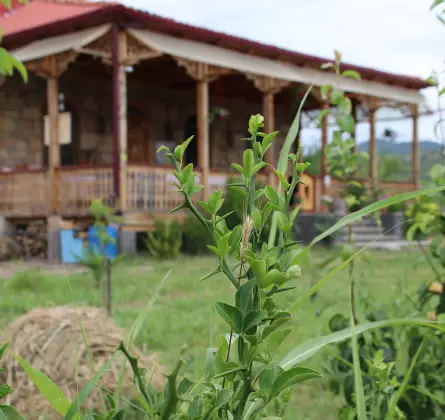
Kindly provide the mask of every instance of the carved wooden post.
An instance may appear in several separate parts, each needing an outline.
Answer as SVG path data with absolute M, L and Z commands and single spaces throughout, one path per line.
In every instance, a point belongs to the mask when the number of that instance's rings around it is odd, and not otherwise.
M 255 87 L 263 93 L 263 108 L 262 112 L 264 117 L 264 130 L 267 134 L 276 131 L 275 118 L 275 105 L 274 101 L 275 95 L 283 89 L 291 84 L 291 82 L 274 78 L 252 74 L 248 73 L 246 77 L 254 82 Z M 277 152 L 277 148 L 275 144 L 273 144 L 266 154 L 266 161 L 276 168 L 278 159 Z M 273 171 L 269 171 L 269 177 L 268 182 L 271 186 L 276 184 L 276 178 Z
M 416 189 L 418 189 L 420 185 L 420 156 L 419 149 L 418 126 L 418 105 L 413 105 L 411 110 L 412 120 L 413 137 L 412 142 L 412 171 L 413 183 Z
M 370 164 L 370 177 L 371 181 L 375 186 L 378 182 L 378 166 L 377 147 L 376 136 L 375 117 L 377 109 L 372 107 L 369 112 L 370 134 L 369 152 Z
M 127 206 L 127 161 L 128 163 L 127 151 L 127 77 L 125 69 L 125 65 L 127 57 L 127 36 L 125 31 L 119 31 L 118 36 L 117 54 L 118 70 L 117 74 L 118 82 L 118 90 L 117 92 L 118 98 L 115 105 L 117 108 L 118 130 L 118 152 L 116 158 L 119 158 L 119 190 L 120 194 L 119 199 L 119 204 L 121 211 L 125 211 Z
M 193 79 L 197 81 L 196 88 L 197 125 L 198 157 L 198 166 L 201 171 L 201 182 L 204 186 L 203 191 L 203 199 L 205 200 L 209 194 L 209 174 L 210 170 L 209 165 L 209 84 L 221 76 L 230 73 L 231 70 L 188 60 L 178 57 L 174 57 L 178 65 L 184 67 L 186 71 Z
M 198 154 L 198 165 L 201 170 L 202 183 L 204 187 L 203 192 L 204 200 L 208 198 L 209 192 L 209 90 L 208 81 L 203 77 L 202 79 L 197 81 L 196 97 L 197 115 Z
M 321 167 L 320 171 L 321 175 L 321 194 L 324 195 L 326 194 L 326 178 L 327 174 L 326 153 L 326 147 L 328 143 L 329 132 L 328 129 L 328 117 L 329 116 L 325 115 L 322 120 L 321 135 Z M 328 109 L 329 107 L 328 103 L 323 103 L 323 110 Z

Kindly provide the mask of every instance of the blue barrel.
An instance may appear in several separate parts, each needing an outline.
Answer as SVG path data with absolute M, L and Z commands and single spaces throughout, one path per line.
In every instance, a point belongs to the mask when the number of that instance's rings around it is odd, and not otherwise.
M 85 250 L 84 243 L 83 239 L 79 237 L 74 237 L 74 229 L 64 229 L 60 231 L 61 260 L 63 264 L 71 264 L 79 262 L 79 258 L 83 258 Z
M 114 226 L 107 226 L 106 229 L 107 234 L 113 239 L 112 243 L 108 243 L 105 248 L 105 253 L 107 257 L 111 259 L 115 259 L 118 255 L 118 228 Z M 90 251 L 94 251 L 102 253 L 101 247 L 99 245 L 99 238 L 96 227 L 92 226 L 88 230 L 88 247 Z

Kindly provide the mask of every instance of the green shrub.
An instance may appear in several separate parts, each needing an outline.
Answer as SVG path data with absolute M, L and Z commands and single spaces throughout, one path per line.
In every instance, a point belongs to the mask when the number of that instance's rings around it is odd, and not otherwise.
M 184 224 L 183 233 L 183 241 L 181 251 L 187 254 L 196 255 L 204 255 L 210 252 L 207 246 L 210 242 L 210 237 L 208 231 L 202 225 L 195 217 L 187 217 Z
M 37 292 L 47 287 L 46 279 L 39 269 L 29 269 L 18 273 L 16 273 L 8 283 L 7 286 L 13 290 L 19 292 L 24 291 L 28 291 Z
M 147 233 L 146 245 L 150 255 L 160 259 L 174 259 L 178 257 L 182 246 L 182 227 L 179 221 L 175 219 L 171 221 L 165 220 L 155 219 L 154 224 L 154 231 Z

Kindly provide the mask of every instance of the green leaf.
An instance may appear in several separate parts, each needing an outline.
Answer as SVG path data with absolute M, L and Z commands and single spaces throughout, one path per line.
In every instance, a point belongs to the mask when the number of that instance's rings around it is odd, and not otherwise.
M 432 10 L 444 2 L 444 0 L 434 0 L 434 1 L 431 6 L 430 9 L 431 10 Z
M 234 163 L 233 162 L 231 166 L 235 169 L 241 174 L 244 175 L 244 169 L 241 165 Z
M 299 205 L 293 209 L 291 213 L 289 218 L 289 222 L 293 224 L 301 208 L 301 205 Z
M 339 117 L 337 120 L 339 126 L 341 130 L 347 132 L 351 134 L 353 134 L 355 129 L 355 123 L 354 119 L 351 115 L 347 115 L 343 117 Z
M 0 420 L 25 420 L 25 418 L 20 415 L 15 408 L 8 405 L 0 405 Z
M 182 152 L 182 156 L 183 156 L 187 148 L 190 143 L 194 138 L 193 134 L 192 136 L 191 136 L 187 139 L 185 140 L 181 146 Z
M 3 356 L 9 345 L 9 343 L 7 343 L 1 347 L 0 350 L 0 360 L 1 360 Z
M 12 390 L 10 386 L 6 384 L 0 384 L 0 400 L 6 397 L 6 396 L 12 392 Z
M 334 105 L 338 105 L 344 98 L 344 92 L 336 89 L 334 89 L 331 94 L 331 103 Z
M 216 310 L 219 314 L 238 334 L 241 330 L 243 322 L 241 312 L 237 308 L 227 304 L 221 302 L 217 302 L 215 306 Z
M 265 136 L 262 141 L 262 149 L 263 155 L 265 154 L 267 150 L 271 147 L 276 137 L 279 132 L 277 131 L 270 133 Z
M 246 179 L 250 179 L 253 175 L 254 159 L 253 149 L 248 149 L 244 151 L 243 159 L 244 169 L 244 176 Z
M 353 78 L 357 80 L 359 80 L 361 79 L 361 75 L 357 71 L 351 70 L 345 70 L 344 72 L 343 70 L 342 76 L 347 77 Z
M 259 380 L 260 389 L 265 390 L 271 390 L 274 382 L 283 371 L 283 369 L 279 366 L 275 364 L 271 364 L 262 371 L 260 375 Z
M 308 359 L 326 346 L 332 344 L 344 341 L 352 337 L 352 328 L 348 328 L 343 330 L 307 341 L 296 347 L 281 360 L 280 365 L 283 369 L 288 369 Z M 358 335 L 374 329 L 390 327 L 404 325 L 429 327 L 441 331 L 445 331 L 444 327 L 441 323 L 420 319 L 397 319 L 393 320 L 386 320 L 369 323 L 360 324 L 355 327 L 355 334 Z
M 304 105 L 314 85 L 311 85 L 307 90 L 304 96 L 299 105 L 297 113 L 293 121 L 290 129 L 287 135 L 284 143 L 281 149 L 277 167 L 278 170 L 283 173 L 287 171 L 286 170 L 288 165 L 288 158 L 291 148 L 297 137 L 300 127 L 300 116 Z M 275 243 L 276 239 L 277 229 L 277 223 L 276 214 L 274 213 L 269 234 L 268 243 L 268 247 L 272 248 Z
M 355 331 L 355 327 L 354 318 L 351 311 L 351 332 L 353 360 L 354 382 L 355 395 L 357 411 L 357 416 L 358 420 L 366 420 L 366 408 L 364 391 L 362 375 L 358 345 L 356 332 Z
M 242 332 L 246 332 L 247 331 L 254 326 L 258 325 L 263 319 L 267 317 L 267 312 L 262 310 L 255 310 L 257 311 L 252 311 L 247 314 L 243 322 Z
M 276 207 L 280 208 L 279 207 L 280 205 L 280 198 L 278 194 L 271 186 L 267 185 L 266 184 L 265 190 L 265 194 L 270 203 Z
M 34 384 L 55 410 L 64 417 L 71 407 L 71 402 L 67 399 L 62 390 L 43 373 L 35 369 L 27 362 L 19 356 L 11 352 L 11 354 L 25 371 Z
M 292 226 L 292 224 L 290 224 L 288 219 L 286 215 L 285 214 L 281 212 L 277 212 L 277 225 L 280 231 L 285 232 L 283 233 L 288 233 L 290 229 Z
M 303 367 L 296 367 L 289 370 L 282 372 L 276 379 L 273 384 L 272 389 L 272 395 L 276 397 L 283 391 L 288 388 L 300 382 L 306 381 L 311 379 L 323 377 L 321 373 L 311 369 Z
M 323 121 L 325 117 L 327 117 L 331 112 L 332 111 L 328 108 L 324 109 L 322 109 L 319 113 L 317 119 L 317 126 L 320 127 L 321 127 Z
M 391 398 L 389 404 L 388 411 L 385 419 L 390 420 L 394 419 L 396 413 L 399 400 L 401 399 L 407 390 L 409 383 L 410 378 L 424 345 L 423 341 L 418 348 L 411 362 L 405 375 L 402 383 L 395 394 Z
M 283 173 L 277 170 L 275 170 L 275 173 L 279 179 L 281 183 L 281 184 L 285 190 L 289 189 L 290 185 Z
M 324 63 L 319 67 L 323 70 L 326 70 L 331 68 L 335 65 L 333 63 L 327 62 L 325 63 Z
M 341 114 L 346 115 L 351 113 L 352 111 L 352 103 L 350 99 L 346 97 L 345 96 L 338 104 L 338 112 Z
M 427 195 L 431 195 L 445 190 L 445 185 L 440 187 L 430 188 L 401 194 L 390 197 L 376 202 L 362 209 L 343 217 L 336 223 L 313 240 L 309 246 L 310 248 L 322 240 L 343 227 L 358 220 L 359 220 L 368 215 L 376 212 L 384 208 L 422 196 Z
M 323 100 L 327 100 L 329 98 L 329 94 L 333 89 L 333 85 L 331 84 L 325 84 L 327 85 L 323 85 L 320 89 L 321 97 Z
M 220 258 L 224 257 L 228 253 L 229 249 L 229 240 L 231 236 L 232 232 L 229 232 L 219 239 L 218 244 L 218 250 Z
M 231 400 L 233 393 L 233 391 L 229 389 L 221 389 L 217 394 L 215 400 L 215 406 L 214 404 L 215 409 L 219 409 L 219 408 L 224 406 L 225 405 Z
M 256 175 L 259 171 L 269 165 L 265 162 L 261 162 L 253 166 L 252 171 L 252 176 Z
M 272 358 L 274 356 L 283 342 L 292 331 L 291 327 L 286 329 L 278 329 L 269 334 L 267 342 L 269 351 Z
M 253 420 L 258 412 L 263 409 L 263 408 L 265 404 L 264 400 L 260 398 L 249 398 L 244 408 L 243 414 L 242 415 L 241 420 Z M 251 394 L 252 397 L 256 394 Z

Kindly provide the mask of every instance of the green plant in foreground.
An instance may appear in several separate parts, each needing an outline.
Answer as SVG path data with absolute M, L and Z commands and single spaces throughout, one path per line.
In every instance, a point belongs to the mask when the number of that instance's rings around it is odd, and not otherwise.
M 146 245 L 150 255 L 160 259 L 176 259 L 179 255 L 182 244 L 182 227 L 179 221 L 175 219 L 170 221 L 166 220 L 154 219 L 154 231 L 147 233 Z

